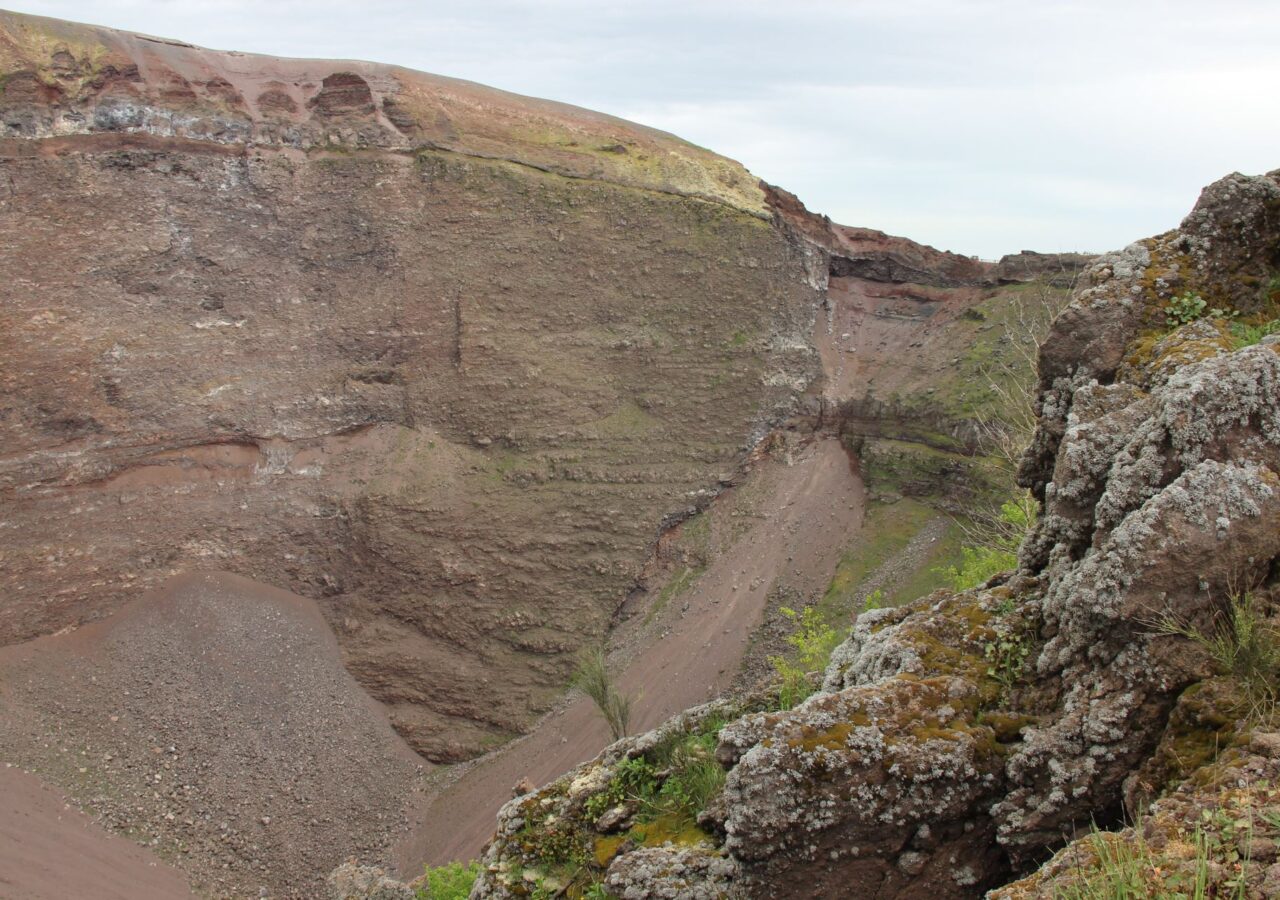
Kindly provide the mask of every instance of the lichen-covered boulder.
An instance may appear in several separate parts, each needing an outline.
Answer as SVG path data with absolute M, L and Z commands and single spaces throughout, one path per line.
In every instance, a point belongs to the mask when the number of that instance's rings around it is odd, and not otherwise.
M 359 864 L 352 860 L 344 863 L 331 872 L 327 880 L 330 900 L 414 900 L 416 893 L 407 885 L 394 879 L 379 867 Z
M 700 848 L 659 847 L 641 849 L 618 857 L 610 866 L 604 884 L 610 894 L 624 900 L 722 900 L 744 896 L 740 888 L 735 885 L 736 863 L 722 854 Z
M 894 679 L 877 685 L 818 696 L 791 713 L 755 715 L 734 723 L 721 732 L 723 743 L 749 747 L 730 772 L 725 791 L 727 848 L 764 890 L 778 890 L 786 882 L 802 883 L 808 896 L 836 896 L 846 884 L 878 884 L 889 893 L 963 897 L 979 879 L 973 865 L 994 842 L 992 827 L 972 827 L 998 790 L 1002 765 L 1000 747 L 992 727 L 974 722 L 977 688 L 964 678 Z

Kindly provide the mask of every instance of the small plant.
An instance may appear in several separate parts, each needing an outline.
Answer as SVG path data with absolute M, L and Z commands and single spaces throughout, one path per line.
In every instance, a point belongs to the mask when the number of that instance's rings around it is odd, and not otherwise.
M 952 589 L 958 591 L 967 590 L 982 584 L 997 574 L 1017 567 L 1017 550 L 1032 523 L 1035 513 L 1034 501 L 1024 494 L 1003 502 L 996 521 L 984 527 L 970 530 L 970 543 L 961 548 L 962 560 L 959 566 L 950 566 L 939 570 L 949 583 Z
M 426 885 L 417 891 L 418 900 L 465 900 L 469 895 L 479 872 L 479 862 L 473 861 L 469 863 L 452 862 L 438 867 L 426 867 Z
M 614 742 L 627 735 L 632 705 L 632 697 L 618 691 L 608 670 L 607 658 L 602 648 L 590 648 L 582 652 L 572 683 L 591 698 L 607 722 Z
M 652 815 L 669 815 L 682 822 L 696 823 L 697 816 L 720 791 L 725 784 L 726 772 L 714 756 L 714 748 L 699 742 L 693 741 L 680 744 L 669 765 L 671 773 L 663 783 L 648 811 Z
M 1010 615 L 1017 607 L 1017 602 L 1013 596 L 1008 596 L 999 600 L 993 610 L 996 616 L 1002 617 Z
M 1207 303 L 1200 295 L 1190 292 L 1186 292 L 1180 295 L 1173 297 L 1165 307 L 1166 321 L 1169 327 L 1173 328 L 1195 321 L 1203 316 Z
M 662 818 L 681 826 L 696 826 L 697 816 L 723 787 L 726 773 L 714 754 L 723 720 L 713 718 L 701 723 L 697 731 L 673 736 L 654 747 L 644 756 L 626 759 L 616 766 L 613 777 L 605 789 L 589 798 L 585 805 L 586 814 L 594 819 L 613 807 L 626 803 L 634 805 L 639 823 L 647 823 Z
M 612 779 L 606 789 L 593 795 L 586 801 L 585 810 L 588 816 L 594 820 L 610 809 L 623 803 L 630 802 L 640 805 L 651 802 L 660 785 L 655 767 L 643 757 L 625 759 L 617 765 Z
M 962 591 L 978 586 L 998 574 L 1016 567 L 1017 563 L 1017 555 L 1013 550 L 995 549 L 987 547 L 967 547 L 961 547 L 962 559 L 961 566 L 949 566 L 943 571 L 953 590 Z
M 1215 616 L 1211 627 L 1207 632 L 1182 619 L 1168 615 L 1157 623 L 1158 630 L 1166 634 L 1178 635 L 1191 641 L 1206 652 L 1220 671 L 1237 679 L 1244 689 L 1255 717 L 1264 720 L 1273 718 L 1280 695 L 1280 631 L 1266 622 L 1259 610 L 1252 593 L 1246 591 L 1232 594 Z
M 779 709 L 790 709 L 814 692 L 808 677 L 809 673 L 823 671 L 832 652 L 843 637 L 827 623 L 821 612 L 815 607 L 806 607 L 800 612 L 788 607 L 781 607 L 782 614 L 796 624 L 796 630 L 785 640 L 794 650 L 790 656 L 772 655 L 769 659 L 781 681 L 779 692 Z
M 1239 349 L 1257 344 L 1265 337 L 1280 332 L 1280 319 L 1273 319 L 1260 324 L 1252 324 L 1242 321 L 1233 321 L 1230 325 L 1233 349 Z
M 868 612 L 886 607 L 883 589 L 877 589 L 866 595 L 863 606 L 863 612 Z
M 1233 319 L 1239 316 L 1239 311 L 1215 307 L 1207 309 L 1207 302 L 1199 295 L 1189 291 L 1171 299 L 1164 309 L 1166 314 L 1166 322 L 1169 328 L 1176 328 L 1205 317 L 1217 319 Z
M 1024 673 L 1031 650 L 1031 635 L 1024 631 L 1013 629 L 998 631 L 994 638 L 983 645 L 984 657 L 988 663 L 987 674 L 999 684 L 1004 694 L 1012 690 Z

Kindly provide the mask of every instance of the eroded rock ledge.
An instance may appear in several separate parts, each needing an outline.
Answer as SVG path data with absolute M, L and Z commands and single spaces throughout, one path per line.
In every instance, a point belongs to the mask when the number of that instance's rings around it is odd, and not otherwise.
M 1260 784 L 1274 767 L 1274 739 L 1255 735 L 1230 679 L 1209 681 L 1210 661 L 1187 640 L 1154 626 L 1164 617 L 1209 630 L 1227 597 L 1248 589 L 1263 616 L 1273 608 L 1280 541 L 1280 344 L 1273 339 L 1236 349 L 1226 319 L 1201 319 L 1170 330 L 1163 308 L 1175 294 L 1192 291 L 1244 318 L 1275 318 L 1280 294 L 1280 173 L 1262 177 L 1231 176 L 1210 186 L 1179 229 L 1094 261 L 1069 307 L 1057 320 L 1041 354 L 1040 425 L 1020 477 L 1043 502 L 1042 515 L 1021 549 L 1020 570 L 970 592 L 927 596 L 905 607 L 862 614 L 830 663 L 821 691 L 795 710 L 776 712 L 751 703 L 695 709 L 653 733 L 616 743 L 594 761 L 504 808 L 474 897 L 520 896 L 532 885 L 600 882 L 617 897 L 813 896 L 974 897 L 1030 870 L 1074 834 L 1159 801 L 1153 841 L 1247 776 Z M 628 828 L 626 803 L 601 817 L 634 767 L 656 764 L 671 745 L 713 735 L 726 783 L 686 831 Z M 1074 859 L 1097 858 L 1078 846 L 1074 856 L 1002 896 L 1047 896 Z
M 665 133 L 574 106 L 519 96 L 465 81 L 367 62 L 285 59 L 211 50 L 176 41 L 0 10 L 0 138 L 39 138 L 107 133 L 149 135 L 228 145 L 254 144 L 294 149 L 436 149 L 481 159 L 502 160 L 569 177 L 593 179 L 716 202 L 763 218 L 769 215 L 759 182 L 739 164 Z

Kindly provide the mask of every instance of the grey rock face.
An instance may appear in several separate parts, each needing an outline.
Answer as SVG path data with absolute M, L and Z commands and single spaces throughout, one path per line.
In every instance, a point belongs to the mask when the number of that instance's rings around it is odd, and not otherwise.
M 722 900 L 745 896 L 734 884 L 736 865 L 732 859 L 701 850 L 664 847 L 642 849 L 618 857 L 610 867 L 604 882 L 610 894 L 623 900 Z
M 415 900 L 415 892 L 405 884 L 389 877 L 385 871 L 377 867 L 359 865 L 354 862 L 347 862 L 333 871 L 328 878 L 328 882 L 331 900 Z

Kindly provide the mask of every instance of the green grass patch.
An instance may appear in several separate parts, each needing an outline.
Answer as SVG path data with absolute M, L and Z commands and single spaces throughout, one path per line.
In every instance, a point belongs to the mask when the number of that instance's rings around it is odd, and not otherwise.
M 673 598 L 680 596 L 692 586 L 705 570 L 704 566 L 685 566 L 665 584 L 654 603 L 645 616 L 644 623 L 648 624 L 664 610 Z
M 1250 591 L 1231 595 L 1216 611 L 1211 627 L 1203 630 L 1187 620 L 1167 615 L 1156 623 L 1160 632 L 1186 638 L 1208 654 L 1219 671 L 1236 679 L 1242 686 L 1249 701 L 1251 717 L 1259 722 L 1274 723 L 1280 701 L 1280 632 L 1267 620 L 1264 610 Z
M 626 760 L 619 764 L 608 787 L 588 800 L 585 811 L 589 817 L 596 818 L 612 807 L 629 802 L 637 805 L 636 824 L 630 835 L 642 843 L 658 832 L 683 835 L 686 843 L 705 841 L 710 837 L 697 826 L 697 816 L 723 787 L 726 773 L 714 756 L 719 730 L 726 724 L 723 719 L 713 717 L 704 721 L 694 731 L 674 734 L 642 756 Z
M 479 864 L 476 860 L 468 863 L 453 862 L 439 867 L 427 867 L 426 872 L 427 884 L 416 892 L 419 900 L 465 900 L 469 895 L 479 872 Z
M 858 540 L 844 553 L 818 607 L 826 621 L 834 623 L 848 621 L 852 614 L 864 609 L 869 591 L 864 585 L 870 576 L 907 548 L 913 538 L 932 521 L 942 519 L 947 521 L 946 529 L 938 540 L 929 545 L 925 553 L 914 559 L 908 576 L 897 584 L 881 589 L 875 605 L 896 607 L 947 585 L 946 576 L 938 571 L 958 564 L 961 560 L 962 530 L 950 519 L 924 503 L 909 499 L 904 499 L 891 504 L 874 503 L 869 506 L 866 519 Z
M 590 426 L 599 437 L 633 437 L 644 434 L 661 426 L 660 420 L 639 407 L 636 403 L 628 401 L 623 403 L 609 415 L 594 422 Z
M 1272 319 L 1261 323 L 1246 321 L 1232 321 L 1229 325 L 1233 349 L 1239 349 L 1259 343 L 1263 338 L 1280 332 L 1280 319 Z

